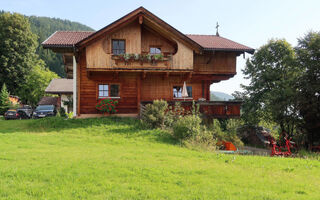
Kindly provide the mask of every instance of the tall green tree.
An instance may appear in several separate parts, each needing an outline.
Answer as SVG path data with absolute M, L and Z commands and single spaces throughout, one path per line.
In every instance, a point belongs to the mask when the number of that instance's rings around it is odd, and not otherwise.
M 29 75 L 26 79 L 25 83 L 21 88 L 19 92 L 19 96 L 22 100 L 23 103 L 28 104 L 34 106 L 36 106 L 39 101 L 45 94 L 45 90 L 46 88 L 49 84 L 52 79 L 60 77 L 58 75 L 48 69 L 43 66 L 45 66 L 42 60 L 40 60 L 38 64 L 33 67 Z
M 295 63 L 295 56 L 294 51 L 290 44 L 283 40 L 272 40 L 260 48 L 254 55 L 251 60 L 247 60 L 246 66 L 243 72 L 245 74 L 246 78 L 251 80 L 250 86 L 243 86 L 245 92 L 243 96 L 246 98 L 244 106 L 244 117 L 247 121 L 247 123 L 256 124 L 262 119 L 278 123 L 281 127 L 281 129 L 291 134 L 294 132 L 298 120 L 297 111 L 295 108 L 295 98 L 296 89 L 293 87 L 301 71 Z
M 308 143 L 311 144 L 316 141 L 320 142 L 320 81 L 320 32 L 309 32 L 305 37 L 298 39 L 298 46 L 295 48 L 297 57 L 297 61 L 299 68 L 303 70 L 302 74 L 299 78 L 297 82 L 297 86 L 298 90 L 296 97 L 298 101 L 298 107 L 300 114 L 303 119 L 303 123 L 301 125 L 307 136 Z
M 2 86 L 2 88 L 0 94 L 0 114 L 3 115 L 9 108 L 11 104 L 9 98 L 9 91 L 8 93 L 7 88 L 5 82 Z
M 24 83 L 31 70 L 33 66 L 37 60 L 37 56 L 35 53 L 37 45 L 37 41 L 36 43 L 37 36 L 31 32 L 30 25 L 27 19 L 23 16 L 14 12 L 13 14 L 6 12 L 0 15 L 0 84 L 5 83 L 12 94 L 16 94 Z

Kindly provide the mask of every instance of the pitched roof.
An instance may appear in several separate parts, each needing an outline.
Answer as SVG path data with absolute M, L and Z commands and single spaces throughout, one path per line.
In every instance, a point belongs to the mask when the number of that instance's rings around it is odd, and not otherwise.
M 56 94 L 69 93 L 73 93 L 73 79 L 53 79 L 48 86 L 45 91 L 47 93 Z
M 230 51 L 238 51 L 243 52 L 254 53 L 254 49 L 230 40 L 221 36 L 209 35 L 186 34 L 190 39 L 197 43 L 205 50 L 209 50 Z M 90 31 L 83 32 L 79 31 L 57 31 L 50 36 L 47 40 L 42 43 L 43 47 L 46 48 L 54 47 L 59 48 L 73 47 L 75 45 L 80 41 L 86 38 L 96 32 Z
M 52 34 L 49 38 L 45 40 L 42 44 L 44 48 L 53 47 L 72 47 L 77 43 L 82 40 L 88 37 L 95 32 L 93 31 L 56 31 L 56 32 Z
M 230 40 L 220 36 L 212 35 L 202 35 L 190 34 L 186 34 L 187 36 L 199 44 L 205 49 L 203 50 L 211 50 L 230 51 L 239 51 L 243 52 L 254 53 L 254 49 Z
M 109 31 L 112 31 L 120 26 L 124 24 L 129 23 L 133 20 L 137 19 L 137 17 L 141 16 L 145 19 L 151 20 L 153 22 L 164 29 L 178 37 L 194 48 L 198 50 L 200 50 L 201 46 L 179 31 L 158 17 L 148 10 L 141 6 L 124 16 L 110 24 L 95 32 L 91 35 L 86 38 L 83 39 L 76 44 L 80 46 L 87 43 L 92 40 L 99 37 L 105 33 Z
M 188 43 L 192 45 L 198 49 L 206 50 L 225 51 L 230 51 L 243 52 L 254 53 L 254 49 L 219 36 L 211 35 L 202 35 L 184 34 L 165 22 L 143 7 L 140 7 L 121 18 L 101 29 L 95 32 L 93 31 L 57 31 L 51 35 L 48 39 L 43 42 L 42 44 L 44 48 L 69 48 L 82 45 L 88 42 L 93 39 L 102 36 L 106 32 L 110 30 L 114 30 L 114 28 L 128 22 L 138 16 L 142 15 L 147 18 L 148 18 L 164 28 L 178 36 Z
M 58 104 L 58 102 L 59 98 L 57 97 L 42 97 L 40 101 L 39 100 L 38 105 L 53 105 L 57 106 Z

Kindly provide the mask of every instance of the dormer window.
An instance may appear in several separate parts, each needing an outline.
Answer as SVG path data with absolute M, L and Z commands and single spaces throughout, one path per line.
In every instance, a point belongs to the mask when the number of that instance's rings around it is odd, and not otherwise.
M 152 55 L 157 54 L 161 54 L 161 48 L 157 47 L 150 47 L 150 54 L 154 54 Z
M 112 42 L 112 53 L 115 55 L 125 54 L 125 40 L 123 40 L 113 39 Z

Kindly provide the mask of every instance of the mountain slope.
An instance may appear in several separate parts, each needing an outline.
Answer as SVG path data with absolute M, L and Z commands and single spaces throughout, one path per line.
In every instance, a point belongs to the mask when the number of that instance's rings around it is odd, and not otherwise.
M 68 30 L 70 31 L 74 30 L 81 31 L 93 31 L 93 29 L 87 26 L 77 22 L 73 22 L 69 20 L 64 20 L 56 18 L 43 17 L 31 16 L 26 16 L 29 20 L 31 27 L 32 32 L 38 35 L 38 44 L 37 53 L 41 59 L 45 61 L 47 67 L 52 71 L 56 73 L 61 77 L 65 77 L 65 74 L 63 66 L 62 56 L 53 52 L 49 50 L 42 49 L 41 43 L 46 39 L 53 33 L 56 31 Z
M 213 101 L 226 101 L 233 100 L 234 98 L 233 96 L 222 92 L 212 91 L 210 91 L 210 100 Z

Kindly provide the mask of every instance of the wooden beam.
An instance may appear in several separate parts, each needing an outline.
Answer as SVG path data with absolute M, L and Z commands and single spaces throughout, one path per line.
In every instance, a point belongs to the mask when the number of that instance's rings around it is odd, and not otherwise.
M 191 80 L 192 76 L 192 72 L 189 72 L 188 76 L 188 80 Z
M 202 51 L 202 47 L 198 44 L 190 39 L 186 37 L 182 37 L 179 33 L 181 33 L 175 29 L 171 29 L 173 28 L 169 25 L 163 22 L 162 20 L 160 21 L 149 15 L 145 15 L 144 18 L 144 24 L 146 24 L 151 28 L 158 32 L 163 32 L 161 33 L 166 34 L 173 38 L 177 39 L 178 40 L 187 46 L 192 49 L 197 53 L 199 53 Z M 188 39 L 188 43 L 187 41 Z
M 180 73 L 187 73 L 192 72 L 192 70 L 188 70 L 170 69 L 139 69 L 121 68 L 88 68 L 85 70 L 89 71 L 93 71 L 102 72 L 102 71 L 109 72 L 117 71 L 122 72 L 153 72 L 161 73 L 165 72 L 176 73 L 182 74 Z
M 207 89 L 207 95 L 206 99 L 209 100 L 210 100 L 210 82 L 208 81 L 206 81 Z
M 139 17 L 139 24 L 142 24 L 143 22 L 143 16 L 141 14 Z
M 213 54 L 215 53 L 213 53 L 209 58 L 207 62 L 205 63 L 208 64 L 209 64 L 214 56 Z
M 137 105 L 138 113 L 140 112 L 140 108 L 141 94 L 141 77 L 140 73 L 137 77 Z
M 81 66 L 79 62 L 76 66 L 77 68 L 76 78 L 75 76 L 74 79 L 76 79 L 76 83 L 77 93 L 76 92 L 77 98 L 76 96 L 77 102 L 76 102 L 77 104 L 77 109 L 76 107 L 77 116 L 80 116 L 81 112 L 80 114 L 80 88 L 81 90 L 80 86 L 81 80 L 80 81 L 81 71 Z M 74 82 L 73 84 L 75 84 Z M 73 95 L 75 95 L 74 93 Z M 74 110 L 73 112 L 75 112 Z
M 202 98 L 205 98 L 205 87 L 204 80 L 201 81 L 202 87 Z
M 192 76 L 192 80 L 196 80 L 194 81 L 201 80 L 212 81 L 216 81 L 227 80 L 231 78 L 233 76 L 227 75 L 208 75 L 202 74 L 204 75 L 194 75 Z
M 145 71 L 143 71 L 142 78 L 142 80 L 145 80 L 146 78 L 147 72 Z
M 119 72 L 117 71 L 113 73 L 113 78 L 114 80 L 118 80 L 119 78 Z
M 165 74 L 165 78 L 168 79 L 170 74 L 170 72 L 166 72 Z
M 158 32 L 149 27 L 145 25 L 143 25 L 143 27 L 145 30 L 150 32 L 150 33 L 155 35 L 159 37 L 167 42 L 174 48 L 175 48 L 175 52 L 173 53 L 174 55 L 177 51 L 178 46 L 177 45 L 176 41 L 170 39 L 164 36 Z

